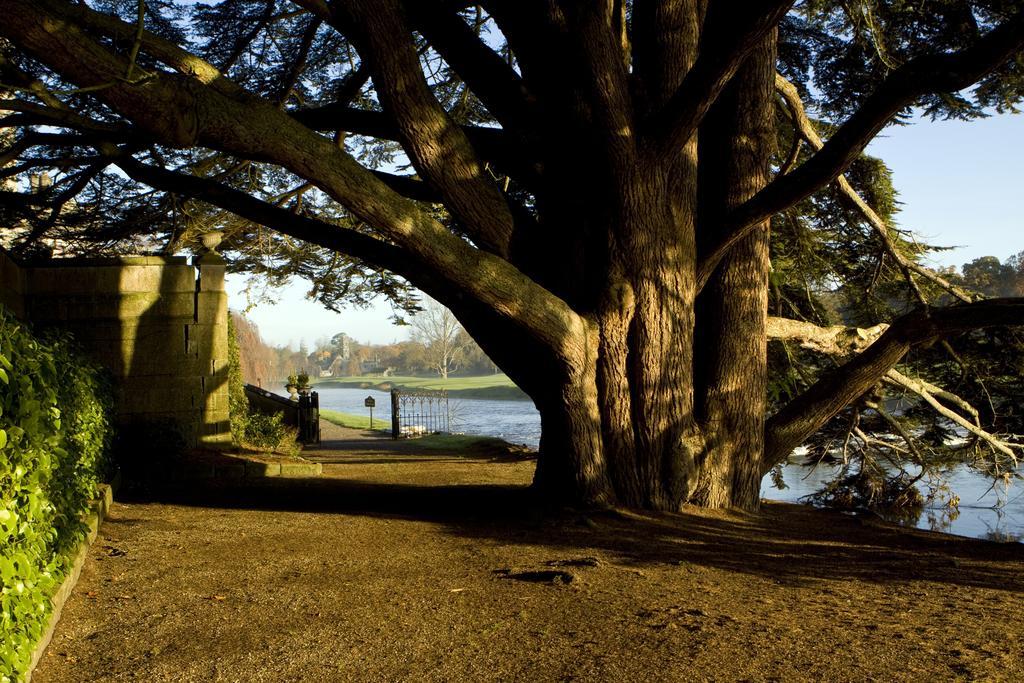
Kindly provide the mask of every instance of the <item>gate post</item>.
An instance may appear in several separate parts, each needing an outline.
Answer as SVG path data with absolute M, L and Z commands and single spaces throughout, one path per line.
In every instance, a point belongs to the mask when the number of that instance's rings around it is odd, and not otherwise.
M 300 394 L 298 401 L 298 427 L 299 429 L 298 440 L 304 444 L 309 442 L 309 424 L 310 398 L 308 394 Z
M 400 433 L 399 394 L 398 390 L 393 388 L 391 391 L 391 408 L 392 438 L 394 439 L 399 439 Z
M 321 436 L 319 416 L 319 399 L 318 392 L 314 391 L 311 394 L 311 431 L 312 443 L 319 444 L 321 443 Z

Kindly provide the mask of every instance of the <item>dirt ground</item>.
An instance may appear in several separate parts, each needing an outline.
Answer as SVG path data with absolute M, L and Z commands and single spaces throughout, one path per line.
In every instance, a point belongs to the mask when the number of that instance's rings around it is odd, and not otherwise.
M 360 442 L 357 433 L 330 433 L 350 441 L 344 454 L 325 449 L 307 454 L 324 462 L 325 477 L 254 488 L 221 488 L 118 501 L 104 525 L 34 681 L 555 681 L 1024 680 L 1024 547 L 897 529 L 879 523 L 782 504 L 766 504 L 760 515 L 693 513 L 670 515 L 620 513 L 541 515 L 526 490 L 534 464 L 389 451 L 386 442 Z

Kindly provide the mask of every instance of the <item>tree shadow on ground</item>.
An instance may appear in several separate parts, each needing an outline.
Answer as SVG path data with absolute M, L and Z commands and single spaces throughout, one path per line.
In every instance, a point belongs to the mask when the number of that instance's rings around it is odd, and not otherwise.
M 766 503 L 758 514 L 697 511 L 671 515 L 615 511 L 589 512 L 544 510 L 528 487 L 505 485 L 409 485 L 324 477 L 319 479 L 267 480 L 259 485 L 212 483 L 138 492 L 132 497 L 138 502 L 161 502 L 208 508 L 324 513 L 422 521 L 441 525 L 450 533 L 467 538 L 551 548 L 552 552 L 602 556 L 608 561 L 629 566 L 696 565 L 769 578 L 783 584 L 798 585 L 821 580 L 852 580 L 881 583 L 901 583 L 914 580 L 1024 592 L 1024 545 L 995 543 L 897 527 L 878 521 L 783 503 Z

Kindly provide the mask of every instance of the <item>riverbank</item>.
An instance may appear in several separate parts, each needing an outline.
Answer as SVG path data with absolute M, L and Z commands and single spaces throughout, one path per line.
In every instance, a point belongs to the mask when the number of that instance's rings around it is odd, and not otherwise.
M 409 376 L 377 377 L 368 376 L 322 379 L 315 382 L 314 387 L 318 389 L 325 387 L 374 389 L 380 391 L 389 392 L 394 388 L 407 391 L 426 390 L 436 391 L 445 390 L 451 398 L 498 400 L 519 400 L 530 401 L 529 397 L 504 374 L 494 375 L 440 378 L 436 377 L 413 377 Z
M 413 456 L 425 453 L 441 453 L 455 457 L 536 460 L 536 452 L 528 447 L 510 443 L 497 437 L 467 434 L 436 433 L 391 440 L 390 421 L 386 428 L 379 427 L 380 420 L 374 420 L 374 428 L 370 429 L 368 417 L 321 409 L 321 444 L 306 448 L 303 452 L 304 457 L 323 459 L 324 454 L 339 450 L 349 451 L 372 447 L 365 442 L 373 440 L 372 448 L 379 451 Z
M 342 430 L 331 437 L 348 439 L 347 449 L 306 454 L 323 463 L 324 476 L 259 487 L 221 486 L 114 503 L 34 682 L 50 681 L 557 680 L 1021 680 L 1024 676 L 1024 547 L 953 538 L 781 503 L 768 503 L 759 515 L 691 511 L 684 514 L 542 514 L 528 493 L 534 464 L 415 449 L 417 439 L 393 442 Z

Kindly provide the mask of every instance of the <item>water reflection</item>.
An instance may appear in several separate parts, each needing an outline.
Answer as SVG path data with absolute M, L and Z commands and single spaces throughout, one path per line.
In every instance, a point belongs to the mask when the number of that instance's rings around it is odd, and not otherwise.
M 889 520 L 903 525 L 966 536 L 1006 542 L 1021 542 L 1024 538 L 1024 487 L 1020 483 L 996 482 L 972 470 L 964 464 L 942 469 L 933 479 L 920 481 L 918 486 L 930 502 L 922 509 L 908 513 L 888 516 Z M 762 482 L 761 492 L 762 498 L 791 502 L 806 502 L 807 497 L 826 486 L 839 471 L 839 466 L 820 463 L 814 466 L 805 466 L 798 457 L 781 468 L 781 476 L 786 488 L 780 489 L 769 474 Z M 959 504 L 950 504 L 958 498 Z

